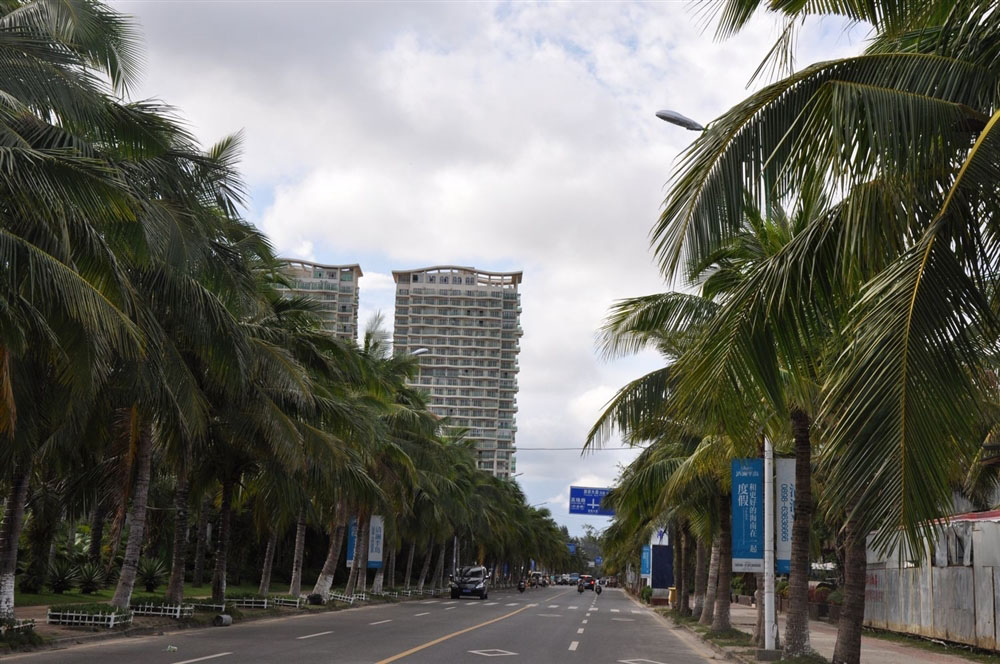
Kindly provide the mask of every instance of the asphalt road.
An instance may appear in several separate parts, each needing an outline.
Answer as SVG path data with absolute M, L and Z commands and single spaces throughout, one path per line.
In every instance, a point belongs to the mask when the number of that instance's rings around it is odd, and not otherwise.
M 254 621 L 223 628 L 210 628 L 87 644 L 61 650 L 16 655 L 4 658 L 3 662 L 95 664 L 122 663 L 153 664 L 213 664 L 322 662 L 384 664 L 397 661 L 406 664 L 470 664 L 500 661 L 521 664 L 703 664 L 712 654 L 686 633 L 673 629 L 657 615 L 631 601 L 620 589 L 609 589 L 597 597 L 591 590 L 580 595 L 575 588 L 561 586 L 525 591 L 490 592 L 489 599 L 427 599 L 350 610 Z

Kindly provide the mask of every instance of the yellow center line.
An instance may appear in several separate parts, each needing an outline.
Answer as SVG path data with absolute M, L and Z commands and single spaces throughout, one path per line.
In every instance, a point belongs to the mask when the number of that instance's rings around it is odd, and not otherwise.
M 455 637 L 486 626 L 506 619 L 530 608 L 536 608 L 531 606 L 525 606 L 501 616 L 467 628 L 452 633 L 438 638 L 395 655 L 377 662 L 376 664 L 388 664 Z

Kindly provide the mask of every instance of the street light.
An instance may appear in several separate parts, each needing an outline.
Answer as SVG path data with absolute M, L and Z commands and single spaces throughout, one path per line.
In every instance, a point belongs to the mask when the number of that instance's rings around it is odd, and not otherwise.
M 765 516 L 764 539 L 764 620 L 765 650 L 774 651 L 777 633 L 775 609 L 775 574 L 774 527 L 774 475 L 773 444 L 769 437 L 764 436 L 764 508 Z M 692 131 L 705 131 L 705 126 L 675 111 L 669 110 L 656 111 L 656 116 L 662 120 Z
M 675 111 L 669 110 L 660 110 L 655 113 L 657 117 L 664 121 L 684 128 L 693 131 L 704 131 L 706 128 L 699 123 Z
M 422 347 L 416 349 L 408 354 L 412 356 L 417 356 L 425 354 L 430 352 L 430 348 Z

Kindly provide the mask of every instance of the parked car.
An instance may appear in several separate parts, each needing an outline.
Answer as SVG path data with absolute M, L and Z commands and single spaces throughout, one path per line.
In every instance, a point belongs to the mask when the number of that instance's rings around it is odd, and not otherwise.
M 595 578 L 590 575 L 580 575 L 578 584 L 582 584 L 585 590 L 594 590 L 595 584 Z
M 458 599 L 464 596 L 477 596 L 483 600 L 488 599 L 488 588 L 489 574 L 484 566 L 468 566 L 460 569 L 458 575 L 451 578 L 451 599 Z

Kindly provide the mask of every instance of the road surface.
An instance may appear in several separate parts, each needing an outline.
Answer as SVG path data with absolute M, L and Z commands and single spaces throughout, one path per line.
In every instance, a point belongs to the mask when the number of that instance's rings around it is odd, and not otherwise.
M 4 662 L 91 664 L 126 663 L 151 664 L 217 664 L 323 662 L 381 664 L 396 662 L 403 664 L 484 664 L 488 661 L 515 664 L 704 664 L 712 654 L 686 633 L 669 627 L 661 618 L 630 600 L 620 589 L 608 589 L 599 597 L 590 590 L 580 595 L 575 588 L 558 586 L 525 591 L 491 591 L 488 600 L 447 598 L 409 601 L 350 610 L 253 621 L 222 628 L 209 628 L 86 644 L 61 650 L 19 654 L 4 658 Z

